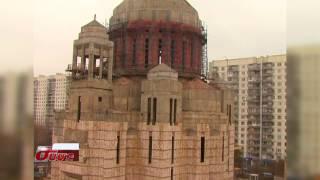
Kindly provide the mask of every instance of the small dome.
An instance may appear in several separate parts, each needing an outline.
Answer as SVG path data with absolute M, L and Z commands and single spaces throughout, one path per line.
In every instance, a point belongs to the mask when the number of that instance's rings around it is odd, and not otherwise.
M 196 28 L 201 28 L 201 22 L 199 18 L 198 13 L 186 0 L 124 0 L 120 5 L 116 7 L 110 20 L 110 26 L 128 22 L 131 22 L 139 20 L 154 21 L 166 21 L 180 23 L 192 26 Z
M 159 64 L 150 70 L 147 75 L 149 80 L 162 79 L 178 80 L 178 73 L 173 69 L 168 66 L 169 65 L 163 64 Z
M 90 37 L 99 38 L 104 38 L 108 39 L 107 30 L 107 28 L 94 19 L 94 20 L 89 23 L 85 25 L 81 28 L 81 31 L 79 35 L 79 39 L 86 38 L 92 38 Z

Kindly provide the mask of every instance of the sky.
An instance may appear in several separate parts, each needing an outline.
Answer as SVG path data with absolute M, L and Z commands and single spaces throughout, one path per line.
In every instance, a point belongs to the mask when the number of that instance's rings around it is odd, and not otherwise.
M 19 43 L 25 54 L 31 56 L 35 75 L 41 74 L 46 75 L 58 73 L 63 73 L 66 68 L 72 61 L 72 53 L 73 41 L 78 38 L 78 34 L 81 27 L 91 21 L 96 13 L 98 21 L 104 24 L 111 17 L 113 9 L 123 0 L 36 0 L 32 3 L 20 1 L 18 7 L 14 10 L 16 13 L 11 22 L 4 22 L 10 25 L 16 24 L 16 33 L 8 31 L 8 34 L 13 33 L 15 41 L 21 41 Z M 281 54 L 286 52 L 286 0 L 188 0 L 197 10 L 201 19 L 207 24 L 208 32 L 208 54 L 209 60 L 218 59 L 233 58 Z M 8 59 L 13 55 L 18 56 L 23 52 L 8 52 Z M 25 12 L 29 7 L 32 11 L 31 15 Z M 4 36 L 9 42 L 11 37 L 5 34 Z M 21 64 L 28 63 L 19 58 Z M 22 31 L 25 27 L 29 27 L 27 31 Z M 30 32 L 29 37 L 23 35 Z M 5 12 L 6 7 L 2 8 Z

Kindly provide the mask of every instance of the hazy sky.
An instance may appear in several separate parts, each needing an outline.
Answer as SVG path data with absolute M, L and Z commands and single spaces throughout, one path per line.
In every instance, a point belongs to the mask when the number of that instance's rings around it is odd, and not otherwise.
M 208 26 L 208 44 L 209 50 L 208 52 L 209 60 L 216 59 L 267 55 L 285 53 L 286 49 L 286 0 L 189 0 L 190 3 L 198 10 L 200 17 Z M 122 0 L 34 0 L 33 9 L 33 47 L 34 69 L 35 75 L 42 74 L 54 74 L 58 72 L 64 72 L 65 68 L 72 62 L 72 47 L 73 42 L 78 36 L 81 27 L 93 19 L 94 14 L 97 14 L 97 20 L 103 23 L 111 17 L 112 11 Z

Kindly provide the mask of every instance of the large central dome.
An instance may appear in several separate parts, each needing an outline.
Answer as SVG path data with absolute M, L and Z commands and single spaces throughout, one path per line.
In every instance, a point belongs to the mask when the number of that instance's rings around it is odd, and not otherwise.
M 110 20 L 110 26 L 114 25 L 119 24 L 126 22 L 131 22 L 139 20 L 162 21 L 167 21 L 180 23 L 192 26 L 197 28 L 201 28 L 201 22 L 199 19 L 197 11 L 185 0 L 124 0 L 119 6 L 115 8 L 112 18 Z
M 193 77 L 201 75 L 202 59 L 202 46 L 206 43 L 201 24 L 197 11 L 185 0 L 125 0 L 117 7 L 116 7 L 110 20 L 109 33 L 110 40 L 114 42 L 114 71 L 116 75 L 146 75 L 148 71 L 159 64 L 163 63 L 174 69 L 180 77 Z

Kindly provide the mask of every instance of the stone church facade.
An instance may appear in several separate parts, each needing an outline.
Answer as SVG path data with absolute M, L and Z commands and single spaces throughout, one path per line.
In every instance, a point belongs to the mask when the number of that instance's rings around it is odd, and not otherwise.
M 192 180 L 203 179 L 214 180 L 233 179 L 234 159 L 234 127 L 232 123 L 232 111 L 233 97 L 230 91 L 213 83 L 209 83 L 201 78 L 201 47 L 204 43 L 201 31 L 201 27 L 197 12 L 184 0 L 165 0 L 161 1 L 147 0 L 124 0 L 115 10 L 108 29 L 95 20 L 82 27 L 78 38 L 74 43 L 74 51 L 72 65 L 67 66 L 72 75 L 68 108 L 63 112 L 57 113 L 53 135 L 53 143 L 80 143 L 80 162 L 52 162 L 50 179 L 65 180 L 98 180 L 102 179 L 127 180 L 169 179 Z

